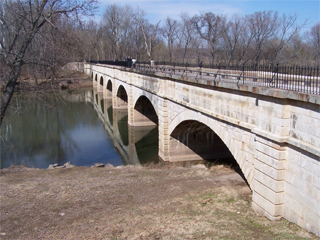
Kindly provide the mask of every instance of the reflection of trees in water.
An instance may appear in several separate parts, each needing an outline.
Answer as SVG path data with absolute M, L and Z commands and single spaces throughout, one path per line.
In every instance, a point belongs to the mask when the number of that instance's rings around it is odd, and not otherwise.
M 112 106 L 108 108 L 107 111 L 109 121 L 111 126 L 113 126 L 113 110 Z
M 98 94 L 95 95 L 96 100 L 96 104 L 98 104 Z
M 150 162 L 157 163 L 159 162 L 158 151 L 158 127 L 155 127 L 145 136 L 137 142 L 135 144 L 136 149 L 138 158 L 141 165 L 142 164 L 148 163 Z
M 102 100 L 104 99 L 100 100 L 101 108 L 102 113 L 104 114 L 104 100 Z
M 126 115 L 118 121 L 118 127 L 121 139 L 124 146 L 128 146 L 129 144 L 128 127 L 128 115 Z
M 73 155 L 75 151 L 79 150 L 77 145 L 68 134 L 69 130 L 84 124 L 94 125 L 99 124 L 99 121 L 91 108 L 88 108 L 84 102 L 63 102 L 58 99 L 47 97 L 45 106 L 35 100 L 32 104 L 28 104 L 22 99 L 16 98 L 14 101 L 18 102 L 21 107 L 18 112 L 17 107 L 11 108 L 10 113 L 6 116 L 11 116 L 9 120 L 5 118 L 2 130 L 7 135 L 7 139 L 12 147 L 7 148 L 7 144 L 1 143 L 1 167 L 6 167 L 12 163 L 17 164 L 24 164 L 32 166 L 34 162 L 38 159 L 42 161 L 44 166 L 50 163 L 62 163 L 68 160 L 68 156 Z M 55 109 L 47 107 L 49 106 L 55 106 Z M 10 128 L 10 131 L 5 130 Z

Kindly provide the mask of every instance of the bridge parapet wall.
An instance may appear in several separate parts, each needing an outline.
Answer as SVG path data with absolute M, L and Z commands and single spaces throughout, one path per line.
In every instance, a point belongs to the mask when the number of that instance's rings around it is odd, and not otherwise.
M 170 155 L 170 135 L 178 124 L 186 120 L 192 120 L 200 122 L 208 126 L 219 136 L 229 149 L 241 168 L 253 192 L 253 209 L 273 220 L 283 217 L 298 224 L 308 230 L 320 236 L 320 96 L 289 91 L 237 85 L 221 82 L 217 85 L 193 79 L 173 77 L 166 74 L 142 74 L 119 67 L 113 67 L 86 65 L 87 74 L 93 73 L 103 76 L 108 76 L 112 79 L 114 86 L 125 85 L 129 96 L 129 115 L 140 95 L 146 95 L 153 104 L 159 119 L 159 155 L 165 160 L 169 161 L 173 159 Z M 133 121 L 133 117 L 129 117 L 129 121 Z

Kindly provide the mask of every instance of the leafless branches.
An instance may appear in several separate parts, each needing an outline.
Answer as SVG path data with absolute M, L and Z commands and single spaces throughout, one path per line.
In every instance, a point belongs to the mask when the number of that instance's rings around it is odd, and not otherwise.
M 5 83 L 4 92 L 1 98 L 0 115 L 0 126 L 11 98 L 14 91 L 23 65 L 28 64 L 34 65 L 39 64 L 39 59 L 31 57 L 32 49 L 35 49 L 35 45 L 40 46 L 44 43 L 50 45 L 50 41 L 43 41 L 44 37 L 44 26 L 51 27 L 51 31 L 56 28 L 54 22 L 58 20 L 60 16 L 66 16 L 82 14 L 91 14 L 95 7 L 96 0 L 79 0 L 75 1 L 49 0 L 34 1 L 30 0 L 5 0 L 0 2 L 0 20 L 1 24 L 0 41 L 0 54 L 2 67 L 6 68 L 6 73 L 1 78 Z M 54 34 L 49 37 L 53 46 L 56 40 Z M 54 50 L 53 55 L 53 61 L 55 61 L 56 52 Z M 38 52 L 45 52 L 38 49 Z M 33 56 L 39 55 L 35 53 Z M 43 46 L 48 48 L 48 45 Z

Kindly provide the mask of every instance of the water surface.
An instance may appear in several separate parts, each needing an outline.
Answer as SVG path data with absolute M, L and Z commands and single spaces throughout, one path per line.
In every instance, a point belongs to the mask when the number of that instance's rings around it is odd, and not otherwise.
M 150 161 L 158 161 L 158 134 L 157 127 L 149 130 L 143 130 L 143 137 L 136 143 L 129 143 L 129 134 L 138 134 L 139 129 L 129 129 L 127 124 L 128 118 L 127 111 L 118 112 L 113 110 L 111 101 L 107 101 L 97 94 L 94 94 L 91 90 L 73 93 L 66 93 L 62 96 L 63 101 L 52 97 L 47 97 L 43 99 L 46 104 L 35 99 L 31 101 L 23 99 L 20 96 L 13 98 L 11 107 L 7 112 L 1 130 L 1 136 L 7 141 L 1 141 L 1 168 L 5 168 L 10 166 L 23 164 L 32 167 L 43 168 L 47 168 L 49 164 L 57 163 L 61 165 L 67 162 L 80 166 L 90 166 L 96 163 L 112 164 L 116 166 L 130 164 L 138 164 Z

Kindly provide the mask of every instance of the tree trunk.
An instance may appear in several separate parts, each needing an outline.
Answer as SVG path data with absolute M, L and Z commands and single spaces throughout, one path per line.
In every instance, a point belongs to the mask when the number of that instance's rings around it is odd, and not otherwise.
M 18 77 L 20 73 L 21 68 L 21 64 L 15 67 L 17 68 L 12 67 L 9 75 L 9 79 L 6 86 L 3 96 L 1 97 L 0 116 L 0 127 L 1 127 L 4 116 L 9 104 L 11 99 L 14 92 Z

